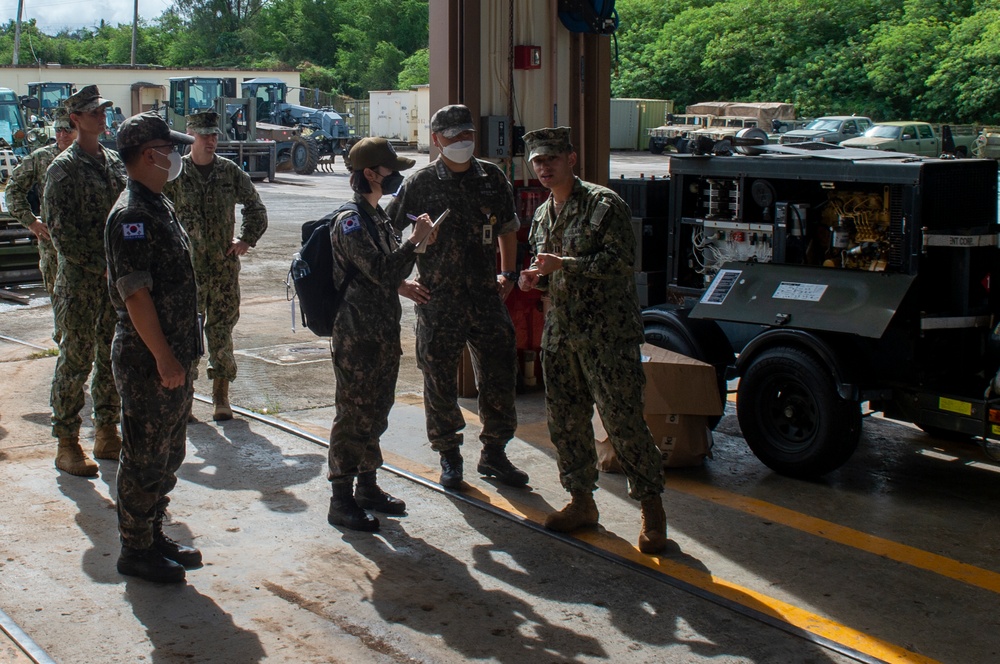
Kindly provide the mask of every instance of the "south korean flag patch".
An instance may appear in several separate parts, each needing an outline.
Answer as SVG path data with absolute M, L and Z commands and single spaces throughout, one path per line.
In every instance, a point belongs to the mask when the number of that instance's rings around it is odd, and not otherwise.
M 341 224 L 343 234 L 346 235 L 351 233 L 361 228 L 361 218 L 355 215 L 353 216 L 349 216 L 344 219 Z
M 123 239 L 128 240 L 143 240 L 146 238 L 144 230 L 144 223 L 134 223 L 122 223 Z

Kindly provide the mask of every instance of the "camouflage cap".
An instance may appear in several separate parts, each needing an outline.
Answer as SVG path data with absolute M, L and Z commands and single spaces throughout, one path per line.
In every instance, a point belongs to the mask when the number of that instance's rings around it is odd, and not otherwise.
M 432 132 L 440 134 L 448 138 L 453 138 L 464 131 L 476 131 L 471 112 L 465 105 L 456 104 L 442 107 L 432 115 L 430 127 Z
M 366 168 L 375 168 L 383 166 L 394 171 L 402 171 L 410 168 L 415 164 L 415 160 L 398 156 L 390 142 L 386 138 L 376 137 L 366 137 L 357 142 L 351 149 L 347 158 L 348 168 L 352 171 L 362 170 Z
M 81 114 L 90 112 L 102 107 L 113 105 L 113 102 L 102 98 L 96 85 L 89 85 L 84 87 L 64 101 L 65 108 L 71 113 Z
M 194 138 L 186 134 L 171 130 L 164 119 L 154 111 L 148 111 L 130 117 L 124 120 L 118 128 L 117 142 L 118 150 L 121 151 L 127 148 L 137 147 L 154 140 L 161 140 L 176 143 L 190 144 L 194 142 Z
M 72 126 L 68 111 L 62 105 L 52 109 L 53 125 L 53 129 L 61 129 L 72 130 Z
M 523 138 L 528 155 L 529 162 L 539 155 L 554 155 L 572 152 L 570 137 L 571 128 L 567 127 L 559 127 L 557 128 L 545 128 L 534 130 L 525 134 Z
M 219 126 L 219 113 L 213 110 L 206 110 L 197 113 L 193 113 L 186 116 L 187 128 L 188 132 L 197 134 L 206 135 L 216 134 L 221 136 L 222 132 Z

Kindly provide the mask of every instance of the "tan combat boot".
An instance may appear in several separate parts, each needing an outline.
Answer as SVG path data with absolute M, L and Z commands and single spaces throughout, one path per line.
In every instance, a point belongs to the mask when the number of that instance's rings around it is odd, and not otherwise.
M 569 532 L 586 527 L 591 527 L 597 525 L 599 517 L 599 512 L 591 492 L 573 492 L 571 502 L 561 510 L 550 514 L 546 519 L 544 525 L 547 529 L 559 532 Z
M 84 477 L 93 477 L 97 475 L 99 468 L 97 464 L 86 455 L 80 446 L 78 436 L 59 437 L 57 454 L 55 465 L 58 469 L 72 475 Z
M 213 383 L 213 389 L 212 398 L 214 407 L 213 420 L 220 421 L 230 420 L 234 417 L 230 406 L 228 393 L 229 383 L 228 379 L 215 377 Z
M 95 440 L 93 454 L 95 458 L 105 460 L 118 460 L 120 455 L 121 450 L 122 440 L 119 434 L 117 425 L 103 425 L 98 427 L 95 436 Z
M 641 501 L 642 527 L 638 541 L 638 548 L 642 553 L 651 554 L 662 552 L 667 547 L 666 524 L 666 517 L 661 498 L 658 494 L 657 496 Z

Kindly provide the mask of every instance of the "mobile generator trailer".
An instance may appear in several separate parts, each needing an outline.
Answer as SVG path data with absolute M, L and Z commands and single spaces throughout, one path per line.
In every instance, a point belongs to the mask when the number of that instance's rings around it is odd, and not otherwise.
M 836 469 L 849 459 L 859 443 L 863 403 L 891 418 L 912 422 L 929 433 L 954 438 L 1000 440 L 1000 401 L 994 387 L 1000 356 L 996 326 L 1000 317 L 1000 295 L 991 289 L 992 270 L 1000 268 L 1000 229 L 997 222 L 997 162 L 990 160 L 921 159 L 910 156 L 813 146 L 762 146 L 756 155 L 672 157 L 667 212 L 667 301 L 643 310 L 647 340 L 714 364 L 722 392 L 728 379 L 738 378 L 737 415 L 746 441 L 757 457 L 775 471 L 797 477 L 817 476 Z

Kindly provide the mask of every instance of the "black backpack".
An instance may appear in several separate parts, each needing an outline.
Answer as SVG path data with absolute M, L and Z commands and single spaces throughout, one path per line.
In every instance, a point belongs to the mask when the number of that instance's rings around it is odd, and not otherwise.
M 331 226 L 344 212 L 354 212 L 361 217 L 362 223 L 377 243 L 377 237 L 372 224 L 354 202 L 348 202 L 333 212 L 317 220 L 304 223 L 302 227 L 303 244 L 299 252 L 294 255 L 286 282 L 286 287 L 289 291 L 294 285 L 294 294 L 290 299 L 298 298 L 302 324 L 319 337 L 331 337 L 336 315 L 348 286 L 357 274 L 357 268 L 351 265 L 346 271 L 346 278 L 339 291 L 333 280 L 333 256 L 331 240 Z

